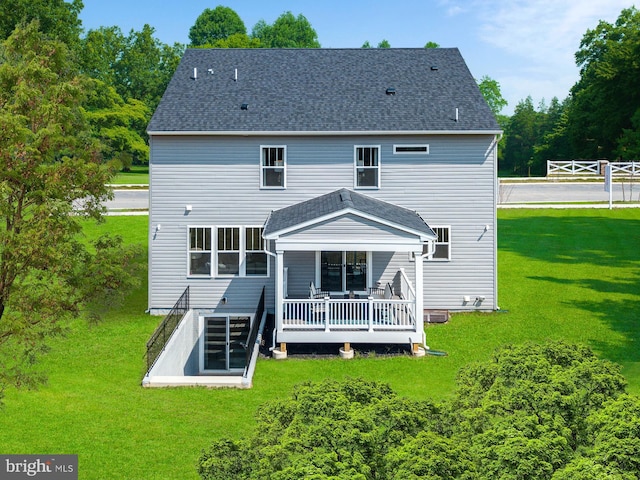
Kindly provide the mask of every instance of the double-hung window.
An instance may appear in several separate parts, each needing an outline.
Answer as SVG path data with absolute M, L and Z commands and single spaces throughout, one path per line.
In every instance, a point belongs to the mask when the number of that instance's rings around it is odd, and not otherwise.
M 266 276 L 268 272 L 267 265 L 267 255 L 264 250 L 264 240 L 262 237 L 262 227 L 246 227 L 245 232 L 245 276 Z
M 221 276 L 232 275 L 238 275 L 240 270 L 240 227 L 218 227 L 217 232 L 217 274 Z
M 450 226 L 431 226 L 432 230 L 436 233 L 437 237 L 435 241 L 434 251 L 430 255 L 426 255 L 429 251 L 430 244 L 425 243 L 423 247 L 423 258 L 430 261 L 449 261 L 451 258 L 451 244 L 450 240 L 451 228 Z M 415 259 L 411 255 L 410 260 Z
M 189 230 L 189 254 L 188 259 L 189 265 L 188 269 L 189 275 L 196 276 L 211 276 L 211 271 L 212 243 L 211 239 L 212 229 L 208 227 L 191 227 Z
M 380 188 L 380 146 L 355 146 L 354 171 L 355 175 L 355 188 Z
M 286 146 L 261 146 L 260 182 L 260 188 L 269 189 L 267 188 L 280 189 L 286 188 Z
M 243 277 L 260 276 L 269 276 L 268 257 L 264 250 L 265 244 L 262 235 L 263 231 L 262 227 L 221 226 L 215 227 L 205 227 L 195 226 L 188 228 L 188 275 L 192 277 L 205 276 L 209 277 L 214 276 L 222 277 L 237 276 Z

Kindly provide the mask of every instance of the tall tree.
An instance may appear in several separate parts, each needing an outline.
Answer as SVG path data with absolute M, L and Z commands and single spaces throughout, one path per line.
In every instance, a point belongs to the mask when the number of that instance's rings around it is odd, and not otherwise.
M 425 45 L 424 48 L 438 48 L 441 46 L 437 43 L 432 41 L 428 41 Z
M 507 126 L 505 133 L 505 138 L 504 155 L 500 167 L 504 171 L 521 176 L 529 176 L 533 173 L 540 173 L 538 167 L 533 164 L 534 148 L 539 137 L 539 116 L 534 107 L 532 98 L 529 96 L 517 104 Z
M 120 287 L 131 283 L 132 279 L 125 267 L 133 257 L 133 252 L 121 246 L 117 239 L 104 237 L 88 248 L 79 238 L 82 217 L 101 218 L 103 202 L 111 194 L 106 185 L 113 171 L 100 158 L 97 144 L 93 139 L 82 108 L 85 93 L 92 85 L 77 74 L 66 45 L 39 32 L 37 21 L 25 26 L 19 26 L 0 47 L 0 392 L 7 385 L 33 385 L 42 379 L 31 369 L 39 354 L 45 351 L 47 338 L 62 332 L 66 320 L 79 314 L 87 305 L 109 299 Z
M 308 20 L 301 14 L 296 17 L 289 11 L 282 14 L 272 25 L 268 25 L 263 19 L 257 22 L 252 31 L 252 37 L 259 39 L 263 48 L 320 48 L 317 33 L 313 28 Z
M 477 84 L 485 100 L 496 117 L 500 114 L 501 111 L 508 103 L 502 96 L 499 83 L 495 80 L 486 75 L 484 75 Z
M 211 45 L 218 41 L 225 40 L 231 36 L 237 34 L 246 35 L 247 31 L 244 23 L 237 13 L 229 7 L 222 6 L 218 6 L 214 9 L 205 9 L 198 17 L 189 32 L 189 37 L 192 47 L 204 46 Z
M 82 25 L 79 15 L 83 7 L 82 0 L 1 0 L 0 5 L 0 40 L 6 39 L 18 24 L 38 20 L 40 25 L 40 30 L 60 40 L 69 46 L 77 46 L 82 30 Z
M 569 112 L 569 134 L 574 148 L 579 155 L 586 158 L 612 157 L 625 153 L 625 149 L 618 148 L 629 139 L 621 140 L 625 130 L 636 131 L 632 119 L 640 109 L 640 62 L 636 59 L 640 58 L 640 11 L 633 7 L 623 10 L 614 24 L 602 21 L 592 30 L 588 30 L 581 41 L 580 48 L 576 54 L 576 64 L 581 67 L 579 80 L 571 90 L 572 100 Z

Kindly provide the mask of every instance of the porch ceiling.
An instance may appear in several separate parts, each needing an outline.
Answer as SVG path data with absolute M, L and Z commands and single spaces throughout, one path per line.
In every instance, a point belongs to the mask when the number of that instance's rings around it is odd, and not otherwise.
M 436 234 L 416 212 L 405 208 L 345 189 L 341 189 L 331 193 L 272 212 L 264 225 L 264 239 L 275 240 L 278 250 L 355 250 L 388 251 L 421 251 L 423 242 L 435 240 Z

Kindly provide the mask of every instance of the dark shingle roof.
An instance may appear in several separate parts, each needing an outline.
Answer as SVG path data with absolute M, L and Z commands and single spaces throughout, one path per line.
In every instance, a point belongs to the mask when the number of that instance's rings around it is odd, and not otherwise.
M 148 127 L 149 132 L 237 132 L 434 131 L 496 131 L 500 129 L 458 50 L 454 48 L 423 49 L 190 49 L 186 51 Z M 395 94 L 386 94 L 388 88 L 395 89 Z M 456 123 L 456 107 L 460 115 Z M 241 104 L 247 104 L 247 109 L 241 109 Z M 194 80 L 194 68 L 198 72 Z
M 351 210 L 374 217 L 385 223 L 395 225 L 416 232 L 435 237 L 435 233 L 415 211 L 345 189 L 342 189 L 284 208 L 272 212 L 264 226 L 264 236 L 268 236 L 276 232 L 282 231 L 333 214 L 338 214 L 342 211 Z

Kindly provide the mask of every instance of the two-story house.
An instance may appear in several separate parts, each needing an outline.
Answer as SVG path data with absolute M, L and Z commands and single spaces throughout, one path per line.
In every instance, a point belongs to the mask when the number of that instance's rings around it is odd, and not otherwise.
M 200 372 L 233 367 L 228 326 L 254 309 L 264 288 L 266 310 L 276 316 L 272 347 L 283 353 L 287 343 L 340 343 L 403 343 L 417 348 L 425 343 L 424 322 L 433 311 L 493 310 L 497 308 L 496 243 L 497 140 L 501 131 L 458 50 L 453 48 L 425 49 L 199 49 L 187 50 L 149 125 L 150 147 L 149 308 L 152 313 L 166 312 L 188 286 L 191 306 L 200 318 Z M 227 352 L 207 350 L 208 335 L 213 339 L 216 328 L 227 331 Z

